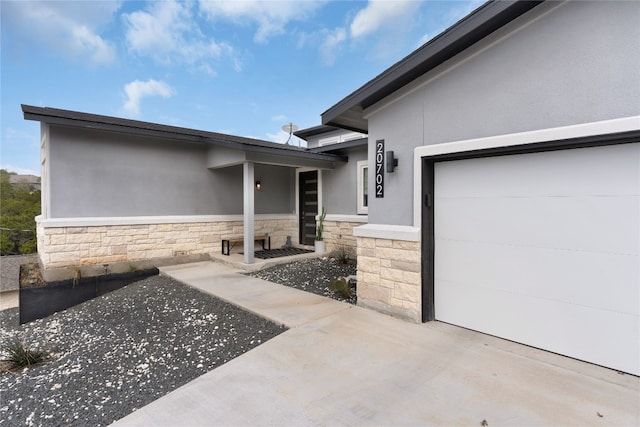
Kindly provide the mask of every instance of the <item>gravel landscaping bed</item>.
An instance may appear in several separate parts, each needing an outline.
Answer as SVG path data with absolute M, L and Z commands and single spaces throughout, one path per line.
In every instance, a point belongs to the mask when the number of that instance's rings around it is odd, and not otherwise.
M 49 361 L 20 371 L 5 371 L 0 374 L 0 426 L 61 425 L 107 425 L 283 332 L 285 328 L 166 277 L 156 276 L 129 285 L 121 289 L 42 319 L 23 325 L 18 325 L 18 309 L 0 311 L 0 340 L 5 343 L 8 337 L 17 336 L 27 348 L 47 350 L 50 354 Z
M 338 300 L 347 302 L 355 305 L 357 300 L 356 289 L 354 286 L 351 287 L 352 297 L 347 299 L 330 289 L 331 282 L 341 277 L 355 276 L 357 271 L 356 265 L 352 263 L 348 264 L 341 264 L 330 258 L 325 257 L 321 258 L 316 258 L 279 265 L 252 273 L 250 275 L 272 282 L 288 286 Z

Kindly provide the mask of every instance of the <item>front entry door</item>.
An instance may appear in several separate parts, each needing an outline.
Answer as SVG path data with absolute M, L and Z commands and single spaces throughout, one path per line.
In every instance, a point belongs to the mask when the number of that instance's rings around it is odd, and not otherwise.
M 318 171 L 310 171 L 299 173 L 299 242 L 304 245 L 308 245 L 313 246 L 316 232 L 316 225 L 315 218 L 318 213 Z

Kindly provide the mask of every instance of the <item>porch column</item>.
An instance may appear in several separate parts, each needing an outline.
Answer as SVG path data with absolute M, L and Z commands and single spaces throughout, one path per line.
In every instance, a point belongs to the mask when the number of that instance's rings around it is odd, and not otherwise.
M 254 261 L 254 178 L 254 163 L 250 162 L 243 162 L 243 204 L 244 238 L 244 262 L 251 265 Z

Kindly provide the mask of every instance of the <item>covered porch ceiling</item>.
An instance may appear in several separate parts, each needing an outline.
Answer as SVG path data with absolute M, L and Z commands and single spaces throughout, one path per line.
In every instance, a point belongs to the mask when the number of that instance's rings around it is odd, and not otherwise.
M 316 153 L 294 148 L 274 149 L 270 147 L 269 149 L 260 149 L 263 147 L 251 147 L 259 149 L 248 149 L 244 147 L 232 148 L 215 144 L 208 149 L 206 166 L 210 169 L 219 169 L 243 164 L 247 162 L 261 164 L 299 168 L 334 169 L 337 163 L 343 163 L 349 160 L 345 157 L 324 153 Z

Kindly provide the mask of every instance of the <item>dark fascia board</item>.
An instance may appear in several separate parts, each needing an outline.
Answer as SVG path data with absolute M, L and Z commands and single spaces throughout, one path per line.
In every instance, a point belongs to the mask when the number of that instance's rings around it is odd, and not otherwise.
M 339 130 L 341 129 L 333 126 L 322 125 L 318 125 L 313 127 L 304 129 L 294 132 L 294 135 L 298 137 L 307 141 L 309 137 L 326 133 Z
M 602 134 L 559 140 L 548 141 L 512 146 L 508 146 L 485 149 L 474 150 L 462 152 L 441 154 L 433 156 L 428 156 L 428 160 L 439 161 L 450 161 L 509 155 L 524 154 L 572 149 L 616 145 L 632 143 L 637 143 L 640 139 L 640 130 L 629 131 L 612 134 Z
M 323 124 L 368 133 L 368 125 L 363 116 L 363 110 L 381 100 L 474 44 L 543 2 L 545 0 L 507 1 L 488 1 L 487 2 L 415 51 L 389 68 L 321 114 Z
M 311 152 L 318 153 L 327 153 L 338 152 L 344 150 L 368 145 L 368 138 L 360 138 L 339 143 L 331 144 L 310 149 Z
M 313 153 L 304 149 L 266 141 L 249 138 L 153 123 L 58 109 L 51 108 L 22 105 L 25 120 L 32 120 L 57 125 L 86 128 L 172 140 L 190 143 L 216 145 L 251 152 L 278 154 L 295 158 L 306 158 L 331 162 L 342 162 L 346 161 L 343 157 L 327 154 Z

